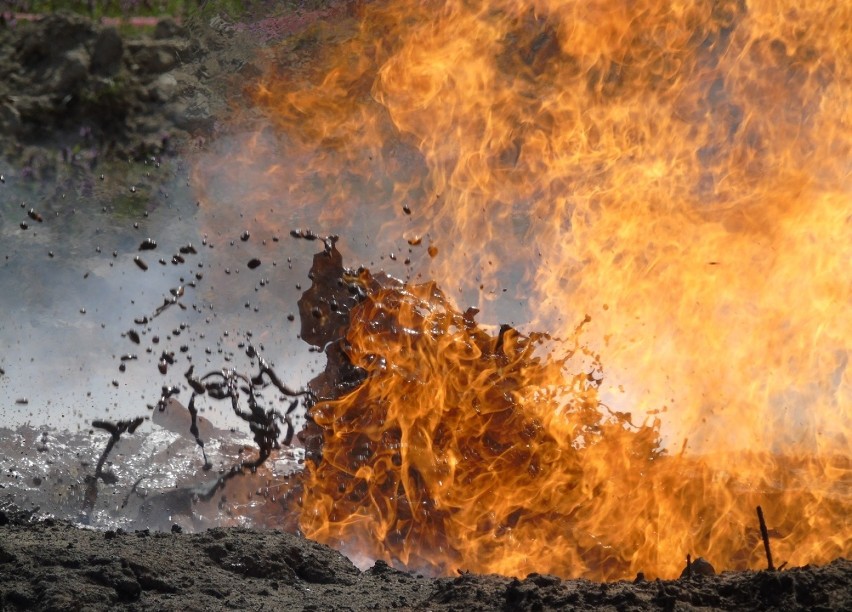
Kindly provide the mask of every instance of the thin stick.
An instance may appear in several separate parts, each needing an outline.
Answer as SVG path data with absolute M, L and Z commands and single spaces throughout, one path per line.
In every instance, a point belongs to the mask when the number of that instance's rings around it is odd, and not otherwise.
M 770 547 L 769 537 L 761 506 L 757 506 L 757 513 L 766 556 L 768 565 L 768 571 L 774 571 L 775 569 L 772 558 Z
M 687 553 L 686 558 L 686 570 L 687 576 L 688 578 L 692 578 L 692 565 L 691 554 Z

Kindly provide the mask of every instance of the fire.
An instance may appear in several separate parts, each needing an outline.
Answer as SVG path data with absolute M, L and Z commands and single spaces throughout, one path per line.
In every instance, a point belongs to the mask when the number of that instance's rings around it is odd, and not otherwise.
M 852 551 L 849 443 L 852 225 L 850 166 L 852 147 L 852 4 L 839 1 L 660 1 L 410 0 L 359 5 L 352 19 L 318 27 L 277 49 L 271 71 L 256 88 L 256 99 L 280 131 L 274 145 L 253 138 L 236 159 L 268 224 L 284 223 L 264 211 L 279 199 L 326 232 L 364 231 L 383 253 L 410 244 L 410 279 L 436 279 L 452 298 L 423 281 L 377 290 L 353 310 L 346 337 L 348 358 L 367 372 L 366 382 L 341 398 L 326 398 L 312 412 L 324 435 L 323 459 L 307 467 L 300 523 L 306 535 L 366 555 L 441 572 L 463 569 L 519 574 L 534 571 L 600 578 L 679 574 L 686 553 L 705 556 L 719 568 L 761 567 L 763 557 L 753 508 L 764 505 L 776 560 L 796 564 L 827 561 Z M 459 304 L 476 304 L 485 322 L 516 321 L 516 329 L 493 334 L 460 313 Z M 321 55 L 309 68 L 280 67 L 307 46 Z

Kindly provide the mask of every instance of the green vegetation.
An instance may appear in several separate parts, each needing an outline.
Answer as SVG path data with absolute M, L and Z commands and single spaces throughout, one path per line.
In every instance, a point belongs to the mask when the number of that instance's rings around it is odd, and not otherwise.
M 233 18 L 240 18 L 259 10 L 271 11 L 277 5 L 282 5 L 286 8 L 296 8 L 304 2 L 284 2 L 280 3 L 269 0 L 50 0 L 6 0 L 4 9 L 16 13 L 30 13 L 41 14 L 63 10 L 68 10 L 95 18 L 110 17 L 122 18 L 135 17 L 160 16 L 190 17 L 195 15 L 218 14 L 226 14 Z

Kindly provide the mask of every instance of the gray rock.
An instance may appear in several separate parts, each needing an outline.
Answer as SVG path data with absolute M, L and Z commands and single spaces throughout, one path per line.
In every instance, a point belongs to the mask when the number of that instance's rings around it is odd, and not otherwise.
M 187 101 L 175 114 L 173 119 L 176 126 L 189 132 L 201 131 L 206 132 L 212 131 L 215 121 L 209 100 L 203 95 L 198 93 Z
M 178 87 L 178 83 L 176 79 L 173 75 L 166 73 L 158 76 L 152 84 L 149 91 L 152 98 L 158 101 L 165 102 L 171 100 L 175 95 Z
M 21 119 L 20 114 L 16 108 L 10 103 L 2 103 L 0 106 L 0 135 L 9 136 L 17 134 L 21 127 Z

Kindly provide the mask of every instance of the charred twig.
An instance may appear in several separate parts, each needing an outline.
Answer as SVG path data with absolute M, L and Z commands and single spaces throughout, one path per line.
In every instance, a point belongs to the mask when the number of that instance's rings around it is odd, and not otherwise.
M 762 509 L 760 505 L 756 509 L 759 523 L 761 535 L 763 542 L 768 565 L 768 571 L 775 571 L 770 548 L 769 536 Z
M 686 559 L 686 567 L 685 569 L 687 578 L 692 578 L 692 564 L 691 555 L 687 552 Z

